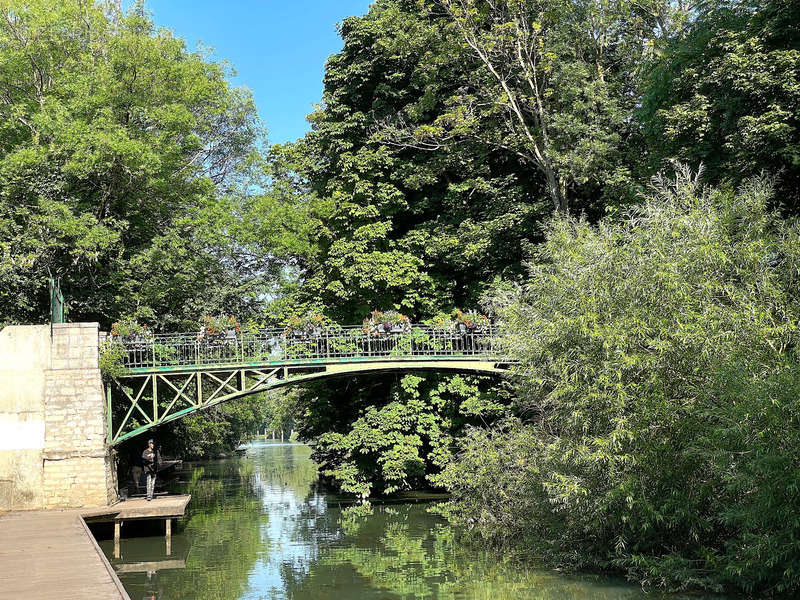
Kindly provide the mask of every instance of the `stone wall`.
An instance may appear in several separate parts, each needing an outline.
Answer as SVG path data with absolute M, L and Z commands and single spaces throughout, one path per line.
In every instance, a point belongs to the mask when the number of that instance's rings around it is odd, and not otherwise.
M 53 324 L 51 367 L 47 374 L 45 388 L 45 445 L 43 451 L 43 491 L 45 508 L 96 505 L 104 505 L 116 498 L 112 457 L 105 445 L 107 428 L 103 387 L 99 366 L 99 332 L 97 323 Z
M 95 322 L 78 324 L 57 324 L 49 326 L 9 327 L 0 332 L 0 360 L 11 351 L 16 353 L 16 363 L 0 371 L 0 425 L 4 420 L 20 438 L 22 421 L 37 423 L 41 434 L 30 449 L 19 438 L 5 444 L 8 448 L 0 451 L 0 508 L 27 509 L 104 505 L 116 498 L 115 468 L 112 453 L 106 449 L 106 421 L 102 380 L 99 369 L 98 326 Z

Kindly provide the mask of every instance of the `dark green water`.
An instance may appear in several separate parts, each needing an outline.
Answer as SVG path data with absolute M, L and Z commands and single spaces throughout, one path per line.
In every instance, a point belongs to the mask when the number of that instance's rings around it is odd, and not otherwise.
M 307 447 L 297 444 L 259 443 L 249 446 L 245 457 L 192 464 L 172 491 L 193 494 L 187 515 L 173 534 L 171 553 L 167 555 L 163 536 L 122 538 L 120 560 L 114 559 L 112 541 L 100 542 L 132 599 L 197 600 L 313 599 L 318 600 L 483 599 L 558 600 L 640 600 L 658 598 L 622 581 L 564 575 L 522 567 L 492 552 L 464 548 L 454 540 L 453 529 L 441 518 L 427 512 L 428 504 L 414 501 L 360 506 L 315 489 L 316 472 Z

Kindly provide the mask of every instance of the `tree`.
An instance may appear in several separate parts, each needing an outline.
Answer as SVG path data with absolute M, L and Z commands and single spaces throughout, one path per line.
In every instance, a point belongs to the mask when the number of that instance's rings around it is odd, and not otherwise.
M 800 496 L 797 466 L 800 455 L 800 411 L 796 399 L 799 368 L 797 349 L 800 308 L 795 292 L 800 264 L 800 227 L 769 211 L 771 186 L 763 180 L 748 181 L 739 191 L 700 188 L 696 178 L 683 175 L 672 181 L 661 180 L 643 205 L 593 226 L 582 219 L 555 219 L 531 269 L 529 280 L 518 292 L 496 298 L 503 307 L 505 338 L 509 353 L 519 360 L 518 411 L 524 418 L 494 432 L 474 430 L 439 480 L 454 492 L 449 514 L 495 539 L 515 540 L 561 564 L 621 569 L 646 584 L 740 590 L 760 594 L 800 590 L 796 511 Z
M 342 23 L 343 51 L 327 60 L 323 103 L 310 117 L 312 131 L 297 144 L 270 149 L 270 161 L 291 175 L 300 174 L 306 182 L 297 202 L 307 202 L 316 221 L 316 244 L 302 271 L 303 286 L 292 300 L 300 306 L 318 303 L 340 322 L 360 322 L 371 310 L 396 308 L 415 318 L 427 317 L 452 306 L 472 304 L 498 273 L 513 277 L 529 243 L 537 238 L 537 223 L 549 210 L 539 197 L 540 183 L 529 179 L 517 159 L 488 151 L 484 146 L 466 144 L 455 151 L 430 152 L 387 145 L 377 125 L 391 115 L 412 111 L 420 121 L 431 122 L 446 109 L 445 100 L 460 86 L 463 73 L 462 55 L 452 55 L 445 21 L 419 9 L 414 1 L 384 0 L 375 4 L 364 17 L 347 19 Z
M 165 30 L 157 30 L 139 3 L 123 14 L 113 4 L 79 0 L 69 2 L 2 0 L 0 4 L 0 187 L 0 321 L 37 322 L 47 317 L 47 272 L 62 276 L 73 320 L 98 320 L 106 326 L 123 314 L 135 314 L 160 324 L 175 326 L 222 302 L 248 307 L 257 295 L 250 265 L 225 238 L 226 227 L 246 188 L 261 129 L 249 93 L 229 86 L 227 67 L 202 53 L 189 52 L 183 41 Z
M 433 152 L 388 144 L 380 125 L 391 115 L 413 113 L 419 122 L 433 122 L 446 108 L 446 100 L 461 86 L 467 56 L 462 52 L 454 52 L 446 20 L 407 0 L 380 0 L 364 17 L 346 19 L 341 26 L 344 48 L 327 62 L 323 102 L 310 118 L 312 131 L 297 143 L 271 148 L 268 158 L 274 185 L 291 192 L 295 204 L 313 219 L 314 242 L 296 254 L 297 282 L 277 307 L 285 313 L 313 308 L 341 323 L 358 323 L 373 310 L 397 309 L 418 322 L 455 307 L 471 308 L 496 277 L 517 278 L 528 246 L 539 237 L 538 223 L 550 212 L 539 179 L 530 178 L 517 158 L 473 142 Z M 435 418 L 437 405 L 446 404 L 444 421 L 467 399 L 492 387 L 492 380 L 466 381 L 467 388 L 477 385 L 481 391 L 441 400 L 436 397 L 439 386 L 455 388 L 457 380 L 429 376 L 412 393 L 395 377 L 368 377 L 307 387 L 299 400 L 298 428 L 302 437 L 317 444 L 315 456 L 333 480 L 355 492 L 405 489 L 426 483 L 425 475 L 438 470 L 423 423 Z M 369 452 L 346 454 L 364 434 L 383 440 Z M 392 462 L 397 468 L 388 476 L 375 461 L 389 461 L 391 452 L 417 455 L 413 460 Z M 388 418 L 399 411 L 410 415 L 405 425 L 395 429 Z M 420 445 L 388 443 L 396 435 L 403 440 L 419 437 Z M 353 475 L 350 486 L 341 475 L 348 469 Z M 454 422 L 460 426 L 470 420 L 461 414 Z M 444 425 L 442 439 L 456 430 Z
M 714 183 L 726 180 L 736 183 L 765 171 L 778 176 L 776 198 L 796 215 L 800 202 L 800 82 L 797 74 L 800 63 L 800 34 L 797 30 L 800 8 L 796 2 L 777 0 L 762 2 L 716 0 L 703 4 L 691 22 L 683 29 L 663 40 L 643 79 L 644 96 L 640 115 L 652 154 L 653 168 L 660 169 L 666 159 L 676 159 L 688 164 L 705 166 L 707 182 Z
M 429 487 L 432 474 L 438 473 L 451 459 L 450 452 L 456 438 L 466 425 L 495 420 L 507 412 L 507 405 L 493 391 L 488 391 L 479 378 L 459 376 L 422 377 L 410 373 L 388 388 L 391 396 L 387 403 L 369 396 L 361 402 L 356 415 L 351 416 L 346 428 L 336 427 L 318 434 L 314 441 L 314 456 L 320 467 L 320 473 L 343 491 L 365 498 L 375 492 L 386 494 Z
M 397 143 L 423 148 L 451 146 L 467 139 L 513 155 L 541 177 L 554 211 L 567 212 L 572 195 L 578 209 L 583 208 L 582 200 L 603 186 L 630 187 L 631 181 L 623 147 L 633 135 L 630 116 L 636 101 L 634 70 L 652 36 L 653 15 L 628 1 L 601 2 L 575 2 L 563 0 L 440 0 L 448 22 L 445 31 L 450 39 L 461 41 L 461 50 L 478 59 L 474 67 L 461 69 L 461 83 L 446 100 L 447 108 L 431 123 L 414 123 L 413 115 L 386 131 Z

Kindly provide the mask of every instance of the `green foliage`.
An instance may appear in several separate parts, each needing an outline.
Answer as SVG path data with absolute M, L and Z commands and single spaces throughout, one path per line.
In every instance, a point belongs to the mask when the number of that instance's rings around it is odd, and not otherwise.
M 800 227 L 768 211 L 770 184 L 761 180 L 749 181 L 739 191 L 705 190 L 685 174 L 672 181 L 661 180 L 643 205 L 595 227 L 581 219 L 559 218 L 552 223 L 526 283 L 518 292 L 498 297 L 508 351 L 519 360 L 518 410 L 527 418 L 498 433 L 476 430 L 461 444 L 460 462 L 448 466 L 438 480 L 455 492 L 449 513 L 491 538 L 521 540 L 563 565 L 618 568 L 644 583 L 674 587 L 731 588 L 762 594 L 800 590 L 797 507 L 799 503 L 800 411 L 796 400 L 800 370 L 796 349 L 800 310 L 795 292 L 800 271 Z
M 642 85 L 644 92 L 641 117 L 655 162 L 670 158 L 696 165 L 703 162 L 711 182 L 727 179 L 737 182 L 765 171 L 778 175 L 778 199 L 796 214 L 800 203 L 800 78 L 800 36 L 797 32 L 797 23 L 800 18 L 800 5 L 790 0 L 769 0 L 762 2 L 715 1 L 703 3 L 690 26 L 664 41 L 657 56 L 650 64 Z
M 450 453 L 455 437 L 465 424 L 478 422 L 482 419 L 492 420 L 505 413 L 506 408 L 493 393 L 488 393 L 480 378 L 462 376 L 427 378 L 407 374 L 398 382 L 390 381 L 390 401 L 381 403 L 379 396 L 365 400 L 355 419 L 347 421 L 344 433 L 325 429 L 330 426 L 325 422 L 315 437 L 313 458 L 320 466 L 320 473 L 346 492 L 367 498 L 374 492 L 386 494 L 425 487 L 436 480 L 431 478 L 451 459 Z
M 374 308 L 399 310 L 415 321 L 456 305 L 472 304 L 498 274 L 518 274 L 525 249 L 538 237 L 536 222 L 550 211 L 539 181 L 520 175 L 526 171 L 513 156 L 498 156 L 477 143 L 430 151 L 393 145 L 385 141 L 379 125 L 401 113 L 413 113 L 420 124 L 434 121 L 446 108 L 446 99 L 463 85 L 465 53 L 456 50 L 447 31 L 447 21 L 414 2 L 402 0 L 380 0 L 364 17 L 344 19 L 340 31 L 344 41 L 343 51 L 331 57 L 326 65 L 324 97 L 319 109 L 310 116 L 312 131 L 296 144 L 270 148 L 267 164 L 274 186 L 310 218 L 316 239 L 307 256 L 297 257 L 304 283 L 290 295 L 290 303 L 299 307 L 322 305 L 329 316 L 341 323 L 359 322 Z
M 622 141 L 632 133 L 629 117 L 636 100 L 631 75 L 652 35 L 652 22 L 635 3 L 624 0 L 585 3 L 568 0 L 440 0 L 447 17 L 449 38 L 459 41 L 460 50 L 475 60 L 474 68 L 462 71 L 463 85 L 446 100 L 446 109 L 430 124 L 422 124 L 405 133 L 395 132 L 395 139 L 409 138 L 412 145 L 443 143 L 472 139 L 497 151 L 515 154 L 528 169 L 535 169 L 547 192 L 553 211 L 568 211 L 572 195 L 582 207 L 592 192 L 613 182 L 616 188 L 633 186 L 625 160 Z M 654 8 L 668 2 L 652 2 Z
M 230 230 L 250 173 L 260 128 L 250 94 L 228 85 L 229 68 L 189 49 L 167 30 L 158 30 L 137 3 L 123 15 L 112 3 L 2 0 L 0 4 L 0 213 L 0 319 L 13 322 L 40 322 L 47 318 L 47 270 L 61 276 L 73 320 L 98 320 L 105 326 L 124 315 L 175 327 L 204 313 L 219 311 L 219 304 L 246 305 L 254 286 L 249 265 L 238 247 L 232 249 L 222 233 Z
M 110 340 L 106 340 L 101 346 L 99 352 L 99 368 L 104 379 L 107 381 L 123 376 L 127 370 L 124 365 L 124 361 L 127 355 L 125 347 Z

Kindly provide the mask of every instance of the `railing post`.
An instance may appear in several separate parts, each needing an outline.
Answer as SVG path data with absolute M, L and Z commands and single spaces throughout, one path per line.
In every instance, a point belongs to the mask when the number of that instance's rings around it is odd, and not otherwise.
M 158 423 L 158 395 L 157 391 L 158 383 L 158 377 L 157 373 L 152 375 L 153 407 L 153 417 L 154 423 Z

